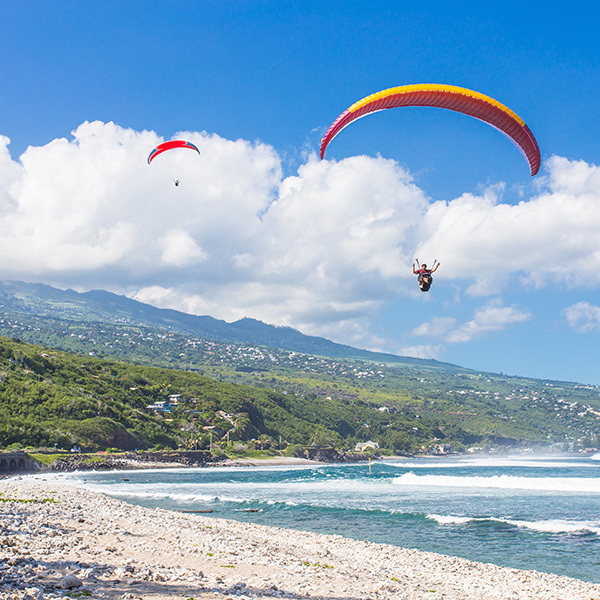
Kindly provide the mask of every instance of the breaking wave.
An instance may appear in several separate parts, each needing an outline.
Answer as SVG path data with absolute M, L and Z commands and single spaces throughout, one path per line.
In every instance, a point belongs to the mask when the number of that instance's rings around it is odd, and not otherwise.
M 600 493 L 600 478 L 541 477 L 527 477 L 507 475 L 487 476 L 457 476 L 435 475 L 420 475 L 410 472 L 393 479 L 393 484 L 403 486 L 418 486 L 464 488 L 491 488 L 513 490 L 519 489 L 523 490 Z

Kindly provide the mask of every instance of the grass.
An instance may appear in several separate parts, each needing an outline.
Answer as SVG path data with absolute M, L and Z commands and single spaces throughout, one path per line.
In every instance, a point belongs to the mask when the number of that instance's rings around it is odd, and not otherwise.
M 56 460 L 65 456 L 65 453 L 47 454 L 31 453 L 27 452 L 28 456 L 35 461 L 44 465 L 48 466 L 55 462 Z
M 0 497 L 0 502 L 7 502 L 30 503 L 59 503 L 56 499 L 51 498 L 35 499 L 8 498 Z

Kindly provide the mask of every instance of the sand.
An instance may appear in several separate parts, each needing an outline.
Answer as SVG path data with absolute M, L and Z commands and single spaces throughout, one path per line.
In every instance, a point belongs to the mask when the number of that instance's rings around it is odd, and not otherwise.
M 600 600 L 600 585 L 533 571 L 523 571 L 382 544 L 354 541 L 337 536 L 306 533 L 191 514 L 132 506 L 87 490 L 48 482 L 26 482 L 17 478 L 0 480 L 0 600 L 75 598 L 193 600 L 259 599 L 272 598 L 343 600 L 497 600 Z

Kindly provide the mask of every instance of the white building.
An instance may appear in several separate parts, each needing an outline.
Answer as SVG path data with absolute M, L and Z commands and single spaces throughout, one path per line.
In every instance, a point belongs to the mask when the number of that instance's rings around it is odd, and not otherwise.
M 369 440 L 369 441 L 362 443 L 357 443 L 355 447 L 355 451 L 360 452 L 362 452 L 368 448 L 375 450 L 379 449 L 379 443 L 375 442 Z

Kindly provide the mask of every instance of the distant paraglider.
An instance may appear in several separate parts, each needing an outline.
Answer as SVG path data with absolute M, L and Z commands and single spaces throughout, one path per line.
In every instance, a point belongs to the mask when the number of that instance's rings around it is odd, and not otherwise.
M 418 106 L 439 107 L 469 115 L 489 124 L 503 133 L 512 140 L 528 161 L 532 177 L 538 172 L 541 164 L 540 150 L 533 134 L 523 120 L 511 110 L 499 102 L 481 93 L 457 86 L 437 84 L 416 84 L 391 88 L 376 93 L 362 99 L 351 106 L 332 123 L 322 140 L 319 156 L 323 159 L 326 148 L 336 135 L 353 121 L 370 113 L 395 107 Z
M 148 164 L 149 164 L 160 154 L 169 150 L 180 148 L 187 148 L 196 151 L 199 155 L 200 153 L 199 149 L 195 145 L 188 141 L 182 140 L 169 140 L 171 141 L 164 142 L 155 147 L 150 153 L 147 160 Z M 179 179 L 175 179 L 173 180 L 175 187 L 178 187 L 180 183 Z
M 171 141 L 164 142 L 155 147 L 150 153 L 147 160 L 149 165 L 158 155 L 169 150 L 177 148 L 186 148 L 194 150 L 199 154 L 201 154 L 199 150 L 195 145 L 188 141 L 182 140 L 169 140 Z

